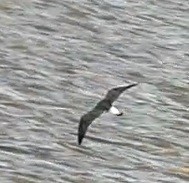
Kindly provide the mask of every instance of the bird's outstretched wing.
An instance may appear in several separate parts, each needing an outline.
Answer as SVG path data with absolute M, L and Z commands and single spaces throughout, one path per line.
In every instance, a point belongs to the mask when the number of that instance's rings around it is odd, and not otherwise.
M 106 101 L 102 100 L 99 102 L 98 102 L 96 106 L 90 111 L 82 116 L 80 120 L 78 131 L 78 144 L 82 144 L 81 143 L 84 137 L 88 127 L 92 122 L 93 121 L 101 115 L 104 111 L 108 110 L 111 106 L 112 105 L 109 105 Z
M 80 120 L 78 131 L 78 142 L 79 146 L 81 144 L 84 137 L 86 133 L 88 126 L 105 111 L 107 111 L 111 108 L 112 104 L 119 96 L 122 93 L 126 90 L 137 85 L 138 84 L 131 84 L 131 85 L 114 88 L 109 91 L 108 92 L 105 97 L 104 99 L 97 103 L 97 105 L 90 111 L 82 116 Z
M 117 87 L 110 90 L 108 92 L 105 97 L 105 99 L 109 101 L 111 104 L 116 100 L 117 100 L 118 97 L 126 90 L 137 85 L 138 85 L 138 83 L 134 83 L 136 84 L 133 84 L 126 86 Z

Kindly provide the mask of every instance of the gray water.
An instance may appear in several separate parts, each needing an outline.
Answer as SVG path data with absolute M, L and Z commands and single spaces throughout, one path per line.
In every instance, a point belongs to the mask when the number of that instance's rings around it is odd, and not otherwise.
M 183 183 L 189 181 L 189 40 L 189 0 L 166 0 L 162 1 L 148 0 L 135 1 L 127 0 L 46 0 L 0 0 L 0 120 L 0 183 L 49 183 L 72 182 L 80 183 L 85 182 L 99 182 L 160 183 Z M 96 105 L 98 101 L 103 98 L 108 89 L 120 85 L 125 85 L 136 82 L 140 84 L 136 87 L 131 89 L 123 94 L 115 104 L 125 115 L 117 117 L 107 113 L 92 123 L 83 142 L 82 146 L 77 146 L 77 130 L 80 117 Z

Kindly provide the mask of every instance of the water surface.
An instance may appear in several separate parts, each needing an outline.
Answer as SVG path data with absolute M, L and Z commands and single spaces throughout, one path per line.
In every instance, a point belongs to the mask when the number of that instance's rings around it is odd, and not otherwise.
M 189 0 L 143 1 L 132 1 L 118 0 L 114 1 L 80 0 L 68 1 L 56 0 L 52 1 L 40 0 L 25 1 L 21 0 L 1 0 L 0 5 L 0 113 L 1 118 L 0 129 L 0 183 L 70 182 L 136 182 L 145 183 L 150 182 L 183 183 L 189 181 L 189 147 L 188 143 L 189 125 L 189 27 Z M 81 147 L 77 145 L 77 130 L 80 117 L 89 110 L 106 94 L 107 90 L 118 85 L 128 84 L 135 82 L 140 82 L 138 86 L 124 93 L 115 104 L 125 114 L 119 118 L 109 114 L 105 114 L 91 125 Z

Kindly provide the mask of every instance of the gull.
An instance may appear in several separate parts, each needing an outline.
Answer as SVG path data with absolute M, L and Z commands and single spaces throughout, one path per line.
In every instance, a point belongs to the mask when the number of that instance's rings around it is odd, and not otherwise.
M 80 145 L 82 142 L 83 138 L 84 138 L 88 128 L 91 123 L 102 114 L 105 112 L 109 112 L 108 111 L 115 115 L 120 116 L 124 113 L 122 112 L 120 112 L 117 108 L 112 105 L 114 101 L 116 101 L 118 98 L 124 91 L 137 85 L 139 83 L 134 83 L 136 84 L 131 84 L 127 86 L 122 86 L 114 88 L 108 91 L 106 95 L 102 100 L 98 102 L 94 108 L 90 111 L 82 116 L 79 123 L 78 132 L 78 144 Z

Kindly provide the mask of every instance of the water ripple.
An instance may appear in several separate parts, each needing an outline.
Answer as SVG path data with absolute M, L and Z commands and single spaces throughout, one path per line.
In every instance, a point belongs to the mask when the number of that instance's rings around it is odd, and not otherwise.
M 188 48 L 188 10 L 189 6 L 187 0 L 175 1 L 171 0 L 161 1 L 127 1 L 121 0 L 111 1 L 83 0 L 65 1 L 57 0 L 53 1 L 37 0 L 29 1 L 0 1 L 0 27 L 0 56 L 1 60 L 0 65 L 0 113 L 1 117 L 0 130 L 0 168 L 1 174 L 0 181 L 4 183 L 9 182 L 117 182 L 168 182 L 172 183 L 187 182 L 188 178 L 188 136 L 189 130 L 188 125 L 189 115 L 188 78 L 189 59 Z M 111 87 L 139 81 L 139 86 L 133 90 L 124 93 L 115 104 L 125 114 L 119 118 L 106 113 L 90 126 L 82 146 L 77 146 L 77 132 L 79 119 L 85 112 L 90 110 L 106 93 Z

